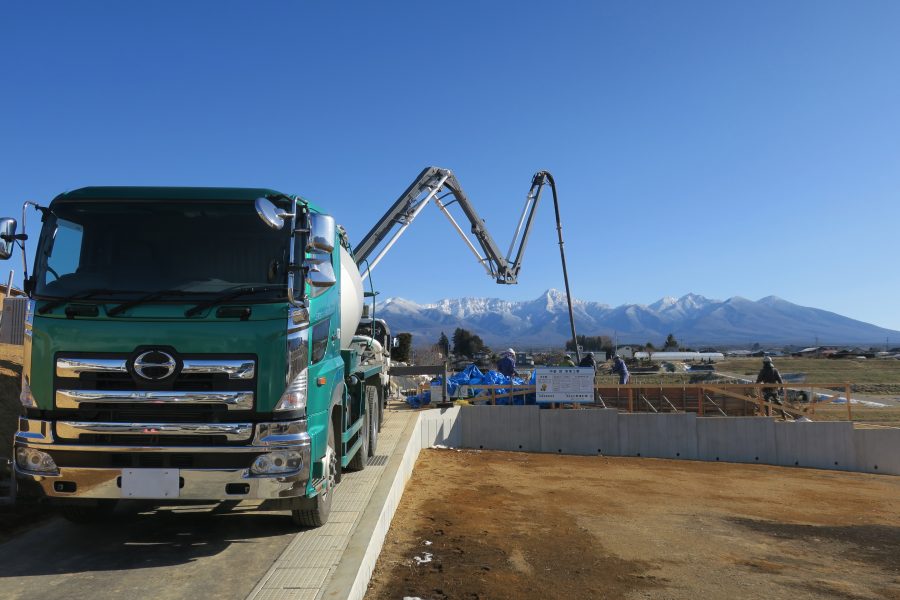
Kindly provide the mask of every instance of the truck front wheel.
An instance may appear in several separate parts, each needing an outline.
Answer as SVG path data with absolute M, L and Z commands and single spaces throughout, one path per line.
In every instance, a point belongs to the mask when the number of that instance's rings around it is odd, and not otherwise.
M 291 520 L 295 525 L 308 528 L 319 527 L 325 524 L 328 520 L 338 479 L 340 466 L 339 456 L 336 450 L 334 424 L 330 423 L 328 430 L 326 452 L 325 461 L 326 459 L 327 473 L 325 479 L 325 488 L 313 498 L 302 497 L 296 501 L 297 508 L 291 510 Z
M 378 439 L 378 435 L 381 428 L 381 411 L 379 394 L 377 386 L 366 386 L 366 406 L 370 416 L 368 426 L 369 424 L 368 456 L 373 456 L 376 454 Z

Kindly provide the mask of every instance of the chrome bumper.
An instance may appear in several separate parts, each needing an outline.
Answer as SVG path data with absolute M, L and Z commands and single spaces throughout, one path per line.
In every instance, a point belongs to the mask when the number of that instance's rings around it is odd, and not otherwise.
M 87 457 L 89 453 L 161 453 L 209 455 L 214 454 L 247 455 L 246 467 L 235 469 L 211 469 L 189 468 L 179 469 L 180 487 L 177 500 L 268 500 L 293 498 L 305 496 L 311 472 L 311 445 L 305 421 L 293 421 L 255 424 L 252 445 L 219 447 L 92 445 L 66 443 L 55 439 L 53 422 L 22 418 L 15 440 L 15 448 L 25 447 L 43 451 L 52 457 L 55 452 L 82 453 Z M 122 499 L 121 480 L 124 468 L 91 468 L 72 466 L 59 467 L 55 473 L 39 473 L 23 469 L 14 460 L 14 468 L 20 491 L 32 496 L 53 498 L 106 499 Z M 271 451 L 287 449 L 301 452 L 303 466 L 296 472 L 277 475 L 255 475 L 250 472 L 250 466 L 257 455 Z
M 252 423 L 127 423 L 88 422 L 56 421 L 56 436 L 62 440 L 78 440 L 82 434 L 107 434 L 113 436 L 117 434 L 157 435 L 164 440 L 166 435 L 204 436 L 217 435 L 222 437 L 229 441 L 248 441 L 255 430 Z
M 166 391 L 155 392 L 151 391 L 115 391 L 93 390 L 58 390 L 55 395 L 56 408 L 78 409 L 82 403 L 103 404 L 134 403 L 180 405 L 225 405 L 228 410 L 253 410 L 254 391 L 192 392 Z

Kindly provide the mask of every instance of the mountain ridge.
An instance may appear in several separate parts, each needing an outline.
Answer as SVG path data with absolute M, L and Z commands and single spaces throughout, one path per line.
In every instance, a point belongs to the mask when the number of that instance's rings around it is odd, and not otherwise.
M 661 343 L 670 332 L 682 342 L 697 345 L 766 343 L 812 345 L 817 339 L 826 344 L 880 344 L 888 337 L 900 340 L 900 332 L 880 327 L 821 309 L 797 305 L 772 294 L 755 301 L 736 296 L 723 300 L 710 299 L 696 293 L 689 293 L 678 298 L 666 296 L 650 304 L 625 304 L 614 307 L 604 303 L 572 298 L 576 327 L 580 335 L 617 335 L 620 343 Z M 457 326 L 482 336 L 487 344 L 547 346 L 561 346 L 570 336 L 566 293 L 551 288 L 533 300 L 512 301 L 495 298 L 462 297 L 421 304 L 398 297 L 387 298 L 377 304 L 376 315 L 387 320 L 394 332 L 409 331 L 417 337 L 416 344 L 436 341 L 442 331 L 450 337 Z

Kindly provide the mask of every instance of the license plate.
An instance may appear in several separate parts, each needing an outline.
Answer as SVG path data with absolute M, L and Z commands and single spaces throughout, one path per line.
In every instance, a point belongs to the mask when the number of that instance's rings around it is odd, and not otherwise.
M 148 499 L 178 499 L 180 486 L 179 469 L 122 469 L 122 484 L 121 489 L 123 498 Z

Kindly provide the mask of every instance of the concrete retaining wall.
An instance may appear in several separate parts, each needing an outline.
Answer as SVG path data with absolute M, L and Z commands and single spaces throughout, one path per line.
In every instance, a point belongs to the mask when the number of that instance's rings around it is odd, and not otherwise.
M 460 407 L 453 407 L 446 410 L 433 409 L 422 412 L 420 418 L 420 446 L 426 448 L 436 446 L 461 447 L 463 443 L 462 426 L 462 421 L 458 418 Z
M 853 431 L 853 447 L 855 451 L 855 466 L 853 470 L 872 473 L 879 473 L 900 474 L 900 446 L 898 446 L 898 429 L 859 429 Z
M 692 413 L 658 414 L 620 414 L 615 409 L 542 410 L 535 406 L 480 406 L 423 411 L 420 422 L 422 447 L 441 445 L 466 448 L 587 455 L 633 456 L 794 466 L 900 475 L 900 429 L 856 429 L 851 422 L 813 422 L 785 423 L 762 417 L 700 417 Z
M 784 466 L 795 466 L 843 470 L 856 470 L 856 462 L 854 446 L 854 425 L 850 422 L 815 422 L 813 423 L 776 423 L 775 436 L 777 455 L 776 464 Z
M 696 419 L 697 447 L 697 458 L 701 460 L 747 463 L 776 464 L 777 460 L 775 430 L 775 424 L 772 419 L 755 417 L 707 417 Z
M 619 433 L 616 409 L 578 410 L 579 419 L 573 419 L 566 414 L 574 411 L 558 410 L 539 410 L 540 452 L 586 455 L 619 455 Z
M 468 448 L 534 452 L 541 452 L 540 408 L 536 406 L 496 406 L 479 405 L 460 408 L 462 447 Z
M 660 458 L 697 459 L 697 440 L 696 415 L 692 413 L 652 414 L 617 414 L 619 437 L 619 455 Z

